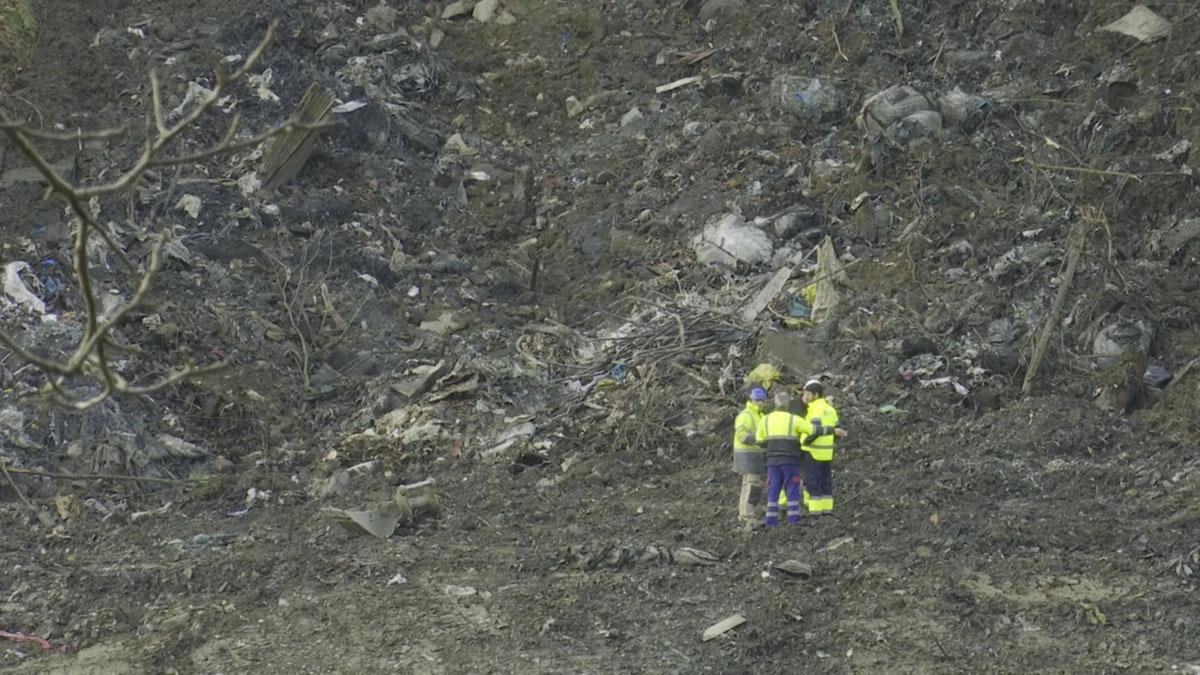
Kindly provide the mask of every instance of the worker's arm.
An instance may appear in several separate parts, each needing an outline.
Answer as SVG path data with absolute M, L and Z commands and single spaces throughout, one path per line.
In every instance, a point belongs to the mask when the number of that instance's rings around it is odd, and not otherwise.
M 755 445 L 763 445 L 766 441 L 767 437 L 766 426 L 766 416 L 763 416 L 758 423 L 755 432 Z
M 752 418 L 746 413 L 740 413 L 735 420 L 735 436 L 742 442 L 748 445 L 757 445 L 756 429 L 754 427 Z

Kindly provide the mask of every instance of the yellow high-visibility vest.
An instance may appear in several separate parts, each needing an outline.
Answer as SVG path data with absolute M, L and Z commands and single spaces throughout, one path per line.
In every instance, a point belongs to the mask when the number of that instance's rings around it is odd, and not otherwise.
M 815 438 L 809 443 L 803 444 L 802 449 L 810 453 L 813 458 L 819 461 L 832 461 L 836 437 L 831 430 L 838 425 L 839 421 L 837 412 L 831 404 L 824 398 L 818 398 L 809 402 L 806 417 L 814 426 L 819 426 L 828 432 Z

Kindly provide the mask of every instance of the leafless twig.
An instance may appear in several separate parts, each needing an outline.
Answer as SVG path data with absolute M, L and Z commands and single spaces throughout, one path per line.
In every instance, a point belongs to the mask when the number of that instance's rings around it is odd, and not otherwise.
M 73 351 L 62 360 L 39 356 L 5 332 L 0 330 L 0 344 L 45 373 L 48 381 L 42 389 L 58 403 L 76 409 L 86 409 L 114 395 L 137 395 L 153 393 L 178 382 L 220 369 L 224 364 L 181 367 L 145 386 L 132 384 L 113 371 L 107 351 L 116 347 L 111 332 L 145 301 L 164 261 L 163 252 L 171 237 L 163 228 L 150 248 L 148 259 L 139 271 L 113 236 L 94 216 L 88 201 L 99 196 L 128 192 L 151 167 L 190 164 L 253 147 L 273 137 L 297 129 L 318 129 L 329 125 L 309 126 L 292 120 L 241 140 L 236 138 L 240 120 L 235 114 L 221 140 L 202 151 L 171 155 L 167 152 L 175 142 L 256 66 L 275 35 L 276 23 L 271 24 L 260 42 L 233 73 L 218 66 L 213 89 L 206 91 L 178 121 L 170 124 L 164 110 L 159 75 L 152 70 L 149 76 L 151 98 L 146 115 L 146 138 L 133 165 L 109 181 L 90 185 L 74 184 L 72 177 L 61 176 L 36 146 L 34 141 L 73 142 L 114 139 L 126 133 L 126 127 L 71 132 L 43 131 L 13 119 L 0 109 L 0 131 L 39 172 L 48 185 L 47 194 L 55 194 L 65 202 L 75 221 L 72 252 L 74 274 L 83 307 L 83 334 Z M 91 271 L 89 243 L 96 234 L 140 277 L 130 300 L 103 316 Z M 76 397 L 65 390 L 69 379 L 82 376 L 100 383 L 100 392 L 88 397 Z

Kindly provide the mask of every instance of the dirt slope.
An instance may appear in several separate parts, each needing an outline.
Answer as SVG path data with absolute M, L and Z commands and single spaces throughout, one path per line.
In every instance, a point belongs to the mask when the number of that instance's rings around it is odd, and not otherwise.
M 159 395 L 70 414 L 36 405 L 36 374 L 4 363 L 4 461 L 16 468 L 190 479 L 179 486 L 14 475 L 0 487 L 0 629 L 49 638 L 48 653 L 30 642 L 0 641 L 5 672 L 500 672 L 1200 672 L 1200 503 L 1196 271 L 1200 237 L 1194 180 L 1199 13 L 1179 2 L 1150 5 L 1171 31 L 1150 43 L 1101 28 L 1132 9 L 1123 2 L 931 2 L 869 3 L 617 0 L 613 2 L 371 3 L 89 2 L 34 2 L 39 40 L 32 65 L 15 76 L 0 106 L 29 124 L 102 127 L 141 117 L 150 66 L 162 73 L 168 110 L 180 105 L 216 55 L 247 54 L 273 19 L 281 23 L 258 80 L 183 142 L 192 151 L 218 139 L 235 108 L 249 131 L 283 120 L 313 82 L 348 104 L 296 179 L 273 193 L 251 189 L 259 158 L 250 152 L 144 178 L 133 198 L 96 204 L 132 255 L 144 255 L 148 231 L 166 223 L 184 246 L 121 339 L 142 349 L 122 365 L 130 377 L 227 357 L 235 368 Z M 851 433 L 836 460 L 837 517 L 749 534 L 736 526 L 727 439 L 747 371 L 763 360 L 782 367 L 788 386 L 822 374 Z M 7 145 L 2 153 L 5 260 L 34 262 L 26 281 L 45 301 L 53 322 L 4 307 L 4 327 L 47 350 L 62 349 L 79 319 L 69 268 L 69 226 Z M 783 265 L 795 267 L 788 294 L 814 279 L 812 248 L 828 236 L 846 271 L 839 307 L 815 326 L 790 323 L 786 297 L 748 321 L 738 311 Z M 433 477 L 441 512 L 401 524 L 389 539 L 350 535 L 327 510 L 386 505 L 395 486 Z M 701 264 L 693 238 L 722 216 L 767 243 L 766 258 L 727 266 Z M 47 151 L 88 181 L 132 160 L 139 137 Z M 1079 226 L 1084 248 L 1029 397 L 1021 387 L 1065 273 L 1071 234 Z M 907 84 L 918 116 L 882 124 L 876 92 Z M 163 433 L 197 444 L 201 458 L 164 451 Z M 709 642 L 701 632 L 735 613 L 747 621 Z M 102 284 L 120 292 L 128 280 L 97 265 Z M 785 560 L 810 564 L 811 574 L 781 571 Z M 179 205 L 184 194 L 200 200 L 194 217 Z

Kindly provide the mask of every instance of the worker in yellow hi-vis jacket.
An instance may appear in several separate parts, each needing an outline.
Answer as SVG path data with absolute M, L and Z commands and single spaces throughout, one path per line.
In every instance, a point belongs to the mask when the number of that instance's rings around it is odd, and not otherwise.
M 811 515 L 827 515 L 832 512 L 834 504 L 832 474 L 835 441 L 846 436 L 847 432 L 839 426 L 840 421 L 836 410 L 824 396 L 824 387 L 817 379 L 807 381 L 801 396 L 807 407 L 805 417 L 812 426 L 812 432 L 802 441 L 803 458 L 802 469 L 804 488 L 802 492 L 803 503 Z
M 756 442 L 756 433 L 759 422 L 765 414 L 764 409 L 767 404 L 767 394 L 764 387 L 756 385 L 749 389 L 747 402 L 735 419 L 732 443 L 734 456 L 733 470 L 741 476 L 741 484 L 738 501 L 738 518 L 744 524 L 753 524 L 755 517 L 755 504 L 761 499 L 758 493 L 761 488 L 765 471 L 765 463 L 762 446 Z

